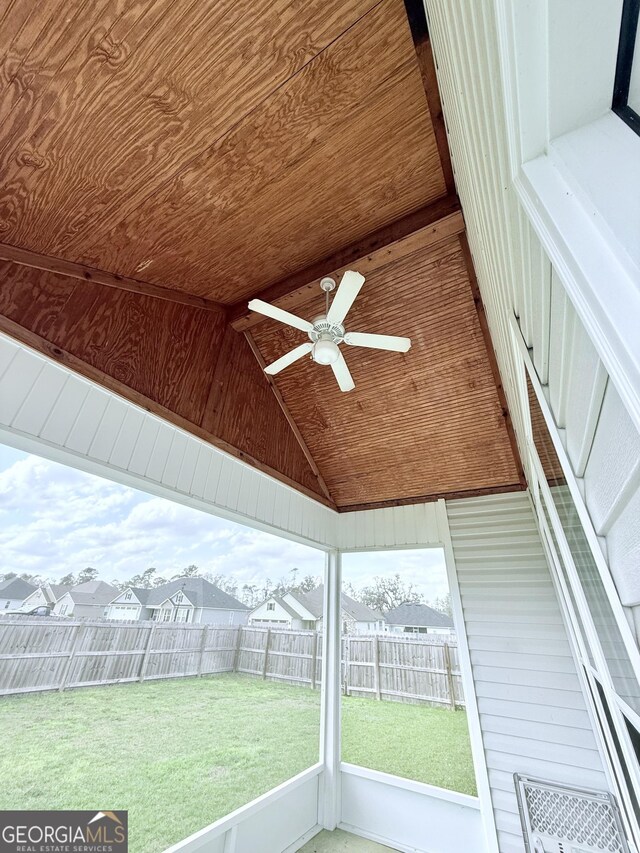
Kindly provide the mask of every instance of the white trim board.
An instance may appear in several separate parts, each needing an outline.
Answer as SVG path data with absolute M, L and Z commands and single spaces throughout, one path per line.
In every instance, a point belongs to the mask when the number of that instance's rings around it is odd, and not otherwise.
M 475 798 L 344 763 L 341 767 L 342 787 L 342 816 L 339 826 L 346 831 L 388 845 L 393 849 L 413 853 L 486 853 L 479 803 Z
M 323 765 L 319 762 L 313 766 L 242 807 L 168 848 L 164 853 L 219 853 L 248 853 L 256 853 L 255 841 L 246 842 L 240 827 L 253 829 L 254 822 L 258 831 L 262 831 L 261 853 L 281 853 L 288 850 L 295 851 L 318 832 L 317 814 L 318 794 Z M 267 827 L 259 825 L 261 816 L 277 803 L 279 804 L 274 813 L 280 824 L 283 811 L 293 817 L 305 819 L 304 807 L 309 815 L 308 826 L 300 830 L 300 820 L 292 820 L 290 834 L 294 834 L 286 847 L 273 847 L 273 839 L 263 833 Z M 307 802 L 294 802 L 296 792 L 306 791 Z

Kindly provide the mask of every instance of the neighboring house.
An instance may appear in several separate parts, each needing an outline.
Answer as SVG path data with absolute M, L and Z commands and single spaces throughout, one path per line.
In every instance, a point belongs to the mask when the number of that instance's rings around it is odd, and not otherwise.
M 249 613 L 248 624 L 255 627 L 271 627 L 283 629 L 302 630 L 315 630 L 316 617 L 312 614 L 298 606 L 290 605 L 282 596 L 271 596 Z
M 46 583 L 36 589 L 23 600 L 22 609 L 31 609 L 40 606 L 55 605 L 57 601 L 74 587 L 68 585 Z
M 0 610 L 21 608 L 26 598 L 36 591 L 37 587 L 31 583 L 18 577 L 14 577 L 0 581 Z
M 118 594 L 109 604 L 105 612 L 105 618 L 112 620 L 144 620 L 151 619 L 151 612 L 146 605 L 152 590 L 147 588 L 128 587 Z
M 61 616 L 72 616 L 76 618 L 97 619 L 104 618 L 105 610 L 118 591 L 113 585 L 97 580 L 93 580 L 72 587 L 56 601 L 52 615 Z
M 178 578 L 150 591 L 145 605 L 149 613 L 149 618 L 164 622 L 183 622 L 233 626 L 246 624 L 250 608 L 235 598 L 203 578 Z
M 389 632 L 395 633 L 438 634 L 447 636 L 455 634 L 453 620 L 447 615 L 425 604 L 405 602 L 385 614 Z
M 249 614 L 249 624 L 258 627 L 271 627 L 295 630 L 322 630 L 323 601 L 324 591 L 322 585 L 314 590 L 305 593 L 295 590 L 287 593 L 283 596 L 271 596 Z M 384 631 L 384 616 L 376 611 L 342 593 L 341 600 L 342 608 L 341 617 L 343 634 L 362 634 L 380 632 Z

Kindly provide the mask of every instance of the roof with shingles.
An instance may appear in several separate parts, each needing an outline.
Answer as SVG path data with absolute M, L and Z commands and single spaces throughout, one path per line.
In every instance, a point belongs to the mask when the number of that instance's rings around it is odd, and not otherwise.
M 119 590 L 110 603 L 112 603 L 128 591 L 131 591 L 142 605 L 146 604 L 150 593 L 152 592 L 151 588 L 142 588 L 129 586 Z
M 15 599 L 21 599 L 23 600 L 37 589 L 35 585 L 19 577 L 8 578 L 0 582 L 0 598 Z
M 341 603 L 342 611 L 355 620 L 359 622 L 368 622 L 379 621 L 384 618 L 382 614 L 370 608 L 366 605 L 353 599 L 344 593 L 341 593 Z M 324 585 L 320 585 L 315 589 L 308 592 L 300 592 L 295 590 L 290 593 L 295 598 L 318 619 L 323 616 Z
M 443 627 L 454 628 L 453 621 L 448 615 L 425 604 L 405 602 L 390 610 L 386 615 L 386 620 L 388 624 L 393 625 L 423 627 Z
M 200 607 L 216 609 L 237 610 L 247 611 L 251 609 L 231 595 L 225 592 L 204 578 L 195 577 L 191 578 L 184 577 L 173 580 L 150 590 L 146 602 L 147 606 L 158 606 L 181 590 L 194 607 Z
M 76 605 L 88 605 L 103 606 L 109 604 L 118 592 L 117 588 L 103 581 L 93 580 L 75 586 L 68 591 L 69 595 Z
M 70 592 L 73 587 L 70 585 L 67 585 L 50 583 L 45 585 L 49 587 L 54 597 L 55 602 L 56 601 L 68 592 Z

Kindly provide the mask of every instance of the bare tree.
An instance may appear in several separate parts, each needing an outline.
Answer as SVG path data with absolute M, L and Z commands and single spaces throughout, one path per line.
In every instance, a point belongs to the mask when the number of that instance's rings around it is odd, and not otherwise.
M 436 610 L 445 614 L 450 617 L 452 617 L 452 613 L 451 594 L 447 592 L 447 594 L 441 597 L 437 597 L 430 605 Z
M 423 598 L 412 584 L 403 582 L 400 576 L 397 572 L 395 575 L 387 577 L 374 577 L 372 584 L 362 588 L 354 594 L 355 598 L 373 609 L 386 613 L 402 603 L 423 603 Z

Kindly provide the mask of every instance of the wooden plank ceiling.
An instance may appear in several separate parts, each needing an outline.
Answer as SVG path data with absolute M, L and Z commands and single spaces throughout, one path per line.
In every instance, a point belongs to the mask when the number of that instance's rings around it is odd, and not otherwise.
M 200 0 L 12 0 L 0 12 L 0 329 L 312 496 L 340 509 L 521 488 L 523 479 L 492 354 L 456 198 L 429 44 L 418 16 L 410 28 L 403 0 Z M 311 319 L 321 308 L 318 280 L 351 266 L 368 278 L 348 320 L 351 329 L 411 336 L 414 347 L 405 355 L 345 347 L 357 389 L 341 394 L 329 369 L 301 360 L 269 382 L 260 367 L 304 339 L 302 334 L 247 314 L 246 299 L 259 295 Z

